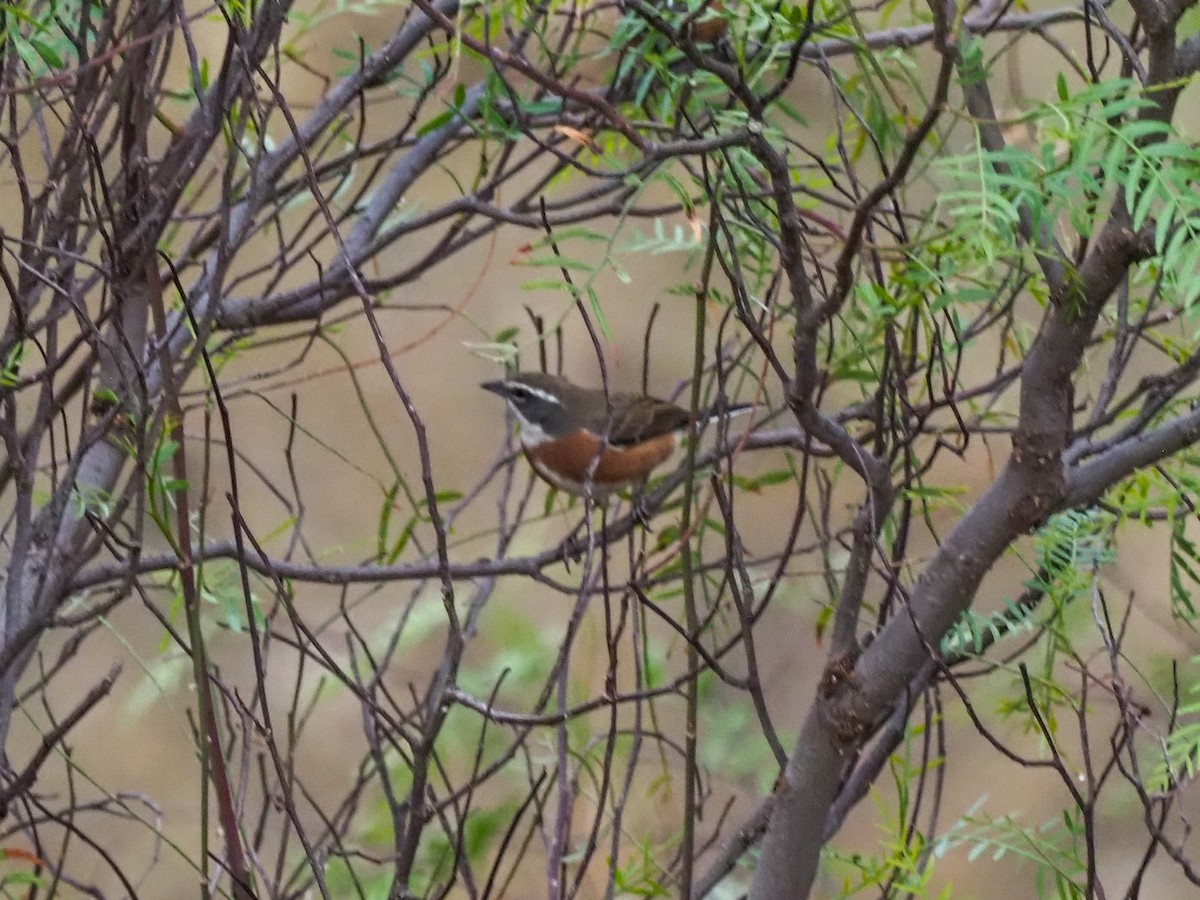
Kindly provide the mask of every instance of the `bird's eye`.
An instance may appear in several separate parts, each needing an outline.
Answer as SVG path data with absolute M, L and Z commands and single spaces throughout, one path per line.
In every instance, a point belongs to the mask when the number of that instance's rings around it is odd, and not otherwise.
M 532 393 L 526 388 L 520 385 L 512 385 L 509 389 L 509 393 L 512 399 L 518 402 L 524 403 L 532 397 Z

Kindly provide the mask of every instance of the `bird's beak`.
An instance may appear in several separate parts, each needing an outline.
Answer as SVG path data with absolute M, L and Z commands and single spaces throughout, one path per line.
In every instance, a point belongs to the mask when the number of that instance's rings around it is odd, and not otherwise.
M 496 381 L 483 382 L 480 386 L 484 389 L 503 397 L 507 395 L 506 383 L 502 380 L 494 380 Z

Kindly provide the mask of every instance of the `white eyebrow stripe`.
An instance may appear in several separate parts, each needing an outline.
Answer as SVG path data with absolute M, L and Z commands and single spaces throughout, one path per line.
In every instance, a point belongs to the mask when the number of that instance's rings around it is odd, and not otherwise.
M 541 399 L 559 406 L 563 406 L 561 400 L 553 394 L 541 389 L 519 381 L 512 381 L 505 383 L 510 386 L 518 386 Z

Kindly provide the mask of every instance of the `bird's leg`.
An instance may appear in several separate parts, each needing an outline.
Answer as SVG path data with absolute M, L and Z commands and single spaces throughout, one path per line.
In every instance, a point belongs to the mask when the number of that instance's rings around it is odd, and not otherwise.
M 592 526 L 593 512 L 598 506 L 603 509 L 608 495 L 594 491 L 590 484 L 585 484 L 584 492 L 581 496 L 584 507 L 583 517 L 561 543 L 561 558 L 565 565 L 582 560 L 590 547 L 594 544 L 595 536 Z
M 584 558 L 588 547 L 589 521 L 590 511 L 585 510 L 584 518 L 580 520 L 564 541 L 564 563 L 579 562 Z
M 631 488 L 631 513 L 635 522 L 641 526 L 649 532 L 653 513 L 647 502 L 646 481 L 640 481 Z

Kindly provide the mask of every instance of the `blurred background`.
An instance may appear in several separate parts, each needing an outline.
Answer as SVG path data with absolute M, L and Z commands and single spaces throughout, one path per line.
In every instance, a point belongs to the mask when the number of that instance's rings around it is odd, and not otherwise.
M 296 511 L 281 500 L 275 485 L 293 481 L 303 502 L 304 537 L 321 560 L 351 564 L 374 554 L 395 470 L 415 484 L 421 475 L 416 437 L 364 318 L 349 315 L 309 346 L 306 327 L 280 327 L 247 337 L 248 344 L 276 343 L 232 356 L 219 373 L 238 449 L 241 507 L 253 532 L 278 544 Z M 589 332 L 568 292 L 529 284 L 559 277 L 557 270 L 532 264 L 537 232 L 508 226 L 382 297 L 377 314 L 393 362 L 426 428 L 438 490 L 467 492 L 515 448 L 502 402 L 478 386 L 504 372 L 492 342 L 512 329 L 522 368 L 537 368 L 538 341 L 530 313 L 561 332 L 563 373 L 580 385 L 599 386 L 600 368 Z M 115 663 L 123 667 L 111 699 L 72 731 L 70 763 L 45 770 L 37 788 L 48 795 L 120 791 L 131 814 L 125 824 L 108 826 L 108 848 L 136 873 L 142 860 L 149 874 L 137 885 L 139 897 L 195 896 L 199 785 L 190 661 L 164 641 L 160 622 L 133 598 L 118 606 L 53 686 L 51 697 L 67 705 Z M 604 320 L 595 322 L 613 388 L 678 398 L 692 371 L 695 298 L 703 245 L 660 253 L 620 252 L 654 224 L 629 221 L 617 241 L 619 272 L 608 270 L 594 281 Z M 524 577 L 501 578 L 479 620 L 461 673 L 464 688 L 484 700 L 499 681 L 498 704 L 519 712 L 552 659 L 573 611 L 560 594 Z M 1068 795 L 1055 773 L 1011 762 L 980 734 L 956 699 L 945 691 L 940 710 L 951 746 L 940 805 L 946 828 L 964 815 L 1054 825 Z M 411 684 L 425 685 L 442 655 L 443 616 L 436 582 L 418 588 L 304 585 L 295 591 L 295 610 L 346 660 L 334 623 L 345 606 L 362 634 L 392 635 L 399 616 L 408 616 L 402 646 L 383 675 L 386 690 L 403 695 Z M 817 622 L 830 597 L 824 571 L 793 571 L 761 627 L 757 650 L 766 697 L 785 747 L 790 748 L 826 659 Z M 699 830 L 702 839 L 743 819 L 768 790 L 777 773 L 771 758 L 746 697 L 710 679 L 700 744 L 709 798 Z M 1173 657 L 1189 657 L 1200 642 L 1170 616 L 1165 536 L 1148 525 L 1121 530 L 1117 560 L 1103 567 L 1101 582 L 1117 606 L 1134 600 L 1126 649 L 1149 679 Z M 277 703 L 286 710 L 297 682 L 315 691 L 310 725 L 299 745 L 295 764 L 315 797 L 340 798 L 366 748 L 358 702 L 281 648 Z M 297 46 L 308 68 L 288 67 L 289 104 L 300 112 L 321 102 L 330 77 L 346 70 L 356 35 L 373 47 L 394 32 L 402 11 L 367 5 L 325 10 L 326 25 L 305 30 Z M 966 839 L 934 864 L 928 895 L 993 898 L 1051 895 L 1034 864 L 1012 864 L 1010 854 L 1041 852 L 1035 847 L 981 851 Z M 253 682 L 254 661 L 227 605 L 237 594 L 237 570 L 231 567 L 209 577 L 229 580 L 229 594 L 213 591 L 206 619 L 213 660 L 229 684 Z M 206 484 L 210 533 L 228 535 L 228 478 L 222 459 L 203 472 L 207 428 L 202 383 L 196 379 L 186 400 L 185 435 L 196 448 L 189 461 L 195 484 Z M 798 502 L 794 484 L 769 484 L 738 497 L 743 540 L 750 554 L 775 547 Z M 1106 808 L 1100 825 L 1102 877 L 1118 879 L 1138 866 L 1145 849 L 1141 810 L 1131 795 L 1126 810 Z M 877 853 L 882 821 L 904 818 L 905 801 L 885 776 L 833 843 L 838 853 Z M 633 791 L 624 826 L 631 832 L 666 841 L 678 826 L 679 788 L 666 777 Z M 944 456 L 932 480 L 964 488 L 963 505 L 987 485 L 1008 454 L 1007 437 L 973 443 L 961 460 Z M 608 663 L 602 610 L 594 607 L 585 616 L 572 662 L 572 692 L 580 698 L 600 694 Z M 449 548 L 457 561 L 478 558 L 494 546 L 499 480 L 453 524 Z M 1014 110 L 1052 84 L 1059 65 L 1025 39 L 1009 52 L 1008 102 Z M 1007 683 L 973 697 L 998 741 L 1037 757 L 1042 741 L 999 707 L 1020 681 L 1014 669 Z M 515 557 L 550 548 L 578 524 L 582 509 L 559 496 L 508 552 Z M 420 180 L 396 213 L 413 216 L 455 196 L 477 160 L 464 154 L 463 169 Z M 801 74 L 789 98 L 816 134 L 837 128 L 825 80 Z M 1021 592 L 1029 567 L 1010 556 L 985 581 L 977 606 L 993 610 Z M 1171 865 L 1154 865 L 1144 885 L 1145 896 L 1184 897 L 1192 890 Z M 738 456 L 735 472 L 752 480 L 785 467 L 783 450 L 763 450 Z M 419 238 L 399 245 L 365 277 L 383 277 L 416 262 L 429 249 Z M 382 141 L 406 108 L 400 96 L 394 108 L 372 106 L 365 139 Z M 20 759 L 38 745 L 44 724 L 23 718 L 15 728 L 12 752 Z M 669 629 L 653 624 L 655 652 L 676 669 L 685 647 Z M 204 56 L 221 57 L 225 26 L 217 19 L 195 24 Z M 509 896 L 542 897 L 545 875 L 535 865 L 517 875 Z M 460 729 L 463 754 L 479 741 L 480 720 L 458 710 L 447 729 Z M 846 871 L 830 861 L 815 895 L 841 894 Z M 181 621 L 169 585 L 150 593 L 166 617 Z M 91 877 L 110 896 L 123 892 L 98 858 Z M 660 220 L 669 233 L 689 234 L 694 224 L 683 214 Z M 1081 632 L 1091 627 L 1091 610 L 1083 603 L 1069 615 Z M 859 497 L 849 491 L 833 508 L 849 521 Z M 534 744 L 528 765 L 546 764 L 552 749 Z M 718 344 L 716 306 L 705 341 L 711 355 Z M 1073 747 L 1076 723 L 1060 722 L 1063 747 Z M 518 459 L 514 482 L 524 491 L 532 476 Z M 534 482 L 532 509 L 543 510 L 547 488 Z M 912 560 L 931 552 L 928 538 L 909 547 Z M 781 397 L 767 395 L 760 416 L 779 408 Z M 936 525 L 943 534 L 956 515 L 946 508 Z M 64 639 L 51 637 L 42 651 L 51 659 Z M 605 885 L 596 881 L 582 895 L 603 897 Z M 239 264 L 249 268 L 257 252 L 249 246 Z M 354 312 L 353 299 L 332 312 L 334 317 Z M 1099 710 L 1110 700 L 1098 689 L 1092 701 Z M 786 354 L 788 334 L 774 339 Z M 238 292 L 253 293 L 252 278 Z

